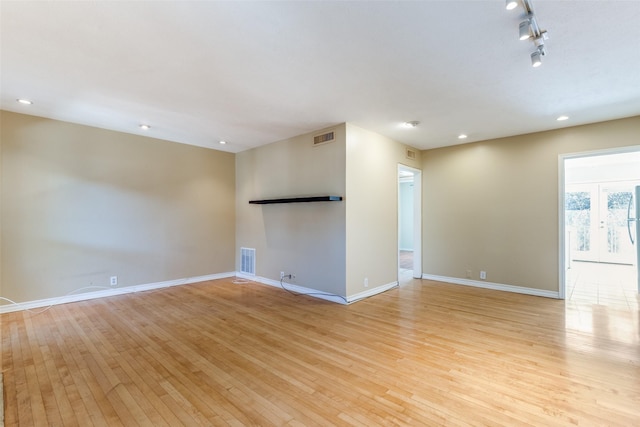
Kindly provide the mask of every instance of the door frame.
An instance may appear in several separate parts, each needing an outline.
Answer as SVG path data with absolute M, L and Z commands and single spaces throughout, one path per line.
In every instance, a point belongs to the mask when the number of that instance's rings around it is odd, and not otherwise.
M 413 277 L 422 279 L 422 188 L 422 171 L 418 169 L 398 163 L 398 168 L 396 176 L 398 192 L 397 205 L 396 212 L 399 213 L 400 201 L 400 172 L 405 171 L 412 172 L 414 177 L 413 180 L 413 254 Z M 400 238 L 400 222 L 398 214 L 397 233 L 397 246 L 396 251 L 398 258 L 398 274 L 399 272 L 399 260 Z
M 558 211 L 559 215 L 558 219 L 559 229 L 559 290 L 558 295 L 559 299 L 566 299 L 566 268 L 568 263 L 565 221 L 565 162 L 572 159 L 588 157 L 596 157 L 605 155 L 631 153 L 632 152 L 640 152 L 640 144 L 633 146 L 629 146 L 590 151 L 573 153 L 560 154 L 558 157 Z M 638 270 L 640 271 L 640 265 L 637 265 Z

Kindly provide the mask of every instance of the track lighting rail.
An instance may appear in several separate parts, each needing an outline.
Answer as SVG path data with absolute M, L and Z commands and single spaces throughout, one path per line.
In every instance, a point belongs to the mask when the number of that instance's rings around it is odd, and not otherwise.
M 514 10 L 518 5 L 520 3 L 524 10 L 524 20 L 519 23 L 519 40 L 531 40 L 535 46 L 535 50 L 530 54 L 533 68 L 542 65 L 542 56 L 546 56 L 545 40 L 548 40 L 548 36 L 547 31 L 541 29 L 533 9 L 532 0 L 520 0 L 520 2 L 516 0 L 506 0 L 506 10 Z

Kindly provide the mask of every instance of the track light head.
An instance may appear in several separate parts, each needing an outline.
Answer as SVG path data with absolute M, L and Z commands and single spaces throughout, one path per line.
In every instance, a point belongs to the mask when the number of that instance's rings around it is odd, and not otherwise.
M 543 54 L 541 50 L 537 50 L 532 53 L 531 54 L 531 62 L 533 67 L 536 68 L 542 65 L 542 56 Z
M 518 2 L 515 0 L 506 0 L 506 8 L 507 10 L 511 10 L 515 9 L 518 5 Z
M 522 40 L 526 40 L 530 38 L 531 36 L 531 22 L 528 18 L 527 20 L 523 21 L 519 24 L 519 39 Z

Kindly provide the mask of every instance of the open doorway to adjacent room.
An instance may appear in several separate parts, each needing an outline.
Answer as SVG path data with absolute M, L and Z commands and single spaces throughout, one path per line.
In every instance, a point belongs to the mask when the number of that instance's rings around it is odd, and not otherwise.
M 398 165 L 398 251 L 399 281 L 422 277 L 421 240 L 421 226 L 422 220 L 421 213 L 422 211 L 421 206 L 422 202 L 421 197 L 421 171 L 404 165 Z
M 564 180 L 563 187 L 564 202 L 562 219 L 564 226 L 564 296 L 566 300 L 586 304 L 596 304 L 627 310 L 639 308 L 639 299 L 640 280 L 638 276 L 638 261 L 639 257 L 637 237 L 637 194 L 640 190 L 640 146 L 634 149 L 614 150 L 563 157 Z

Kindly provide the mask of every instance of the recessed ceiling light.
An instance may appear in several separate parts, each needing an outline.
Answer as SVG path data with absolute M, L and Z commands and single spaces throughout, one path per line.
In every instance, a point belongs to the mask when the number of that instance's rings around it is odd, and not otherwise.
M 227 142 L 223 140 L 222 140 L 218 142 L 220 143 L 218 144 L 225 145 Z
M 417 127 L 420 122 L 418 121 L 408 121 L 406 122 L 405 122 L 401 125 L 405 128 L 413 128 Z
M 562 115 L 556 118 L 557 121 L 564 121 L 569 119 L 569 117 L 565 115 Z
M 458 139 L 466 139 L 468 136 L 465 134 L 460 134 L 458 137 Z
M 33 103 L 32 101 L 25 99 L 17 99 L 16 101 L 22 104 L 27 105 L 32 105 Z
M 151 128 L 150 125 L 144 124 L 140 124 L 139 127 L 143 130 L 149 130 Z
M 506 0 L 506 9 L 508 10 L 512 10 L 516 8 L 518 4 L 517 1 L 513 0 Z

